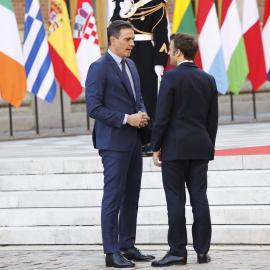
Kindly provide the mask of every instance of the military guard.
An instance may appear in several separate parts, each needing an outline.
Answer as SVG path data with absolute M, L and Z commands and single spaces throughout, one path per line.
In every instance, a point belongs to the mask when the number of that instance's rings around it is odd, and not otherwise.
M 111 21 L 114 21 L 120 19 L 129 21 L 134 26 L 135 34 L 135 46 L 132 51 L 130 58 L 136 63 L 140 77 L 141 83 L 141 92 L 147 112 L 151 119 L 147 127 L 152 128 L 153 124 L 153 120 L 155 113 L 158 88 L 158 79 L 160 80 L 168 60 L 168 44 L 167 13 L 166 0 L 115 0 L 116 6 Z M 146 148 L 144 154 L 151 154 L 150 149 Z

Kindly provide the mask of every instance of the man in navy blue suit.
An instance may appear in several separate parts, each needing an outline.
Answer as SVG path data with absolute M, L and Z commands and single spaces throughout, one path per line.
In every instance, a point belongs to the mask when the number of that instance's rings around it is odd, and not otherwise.
M 107 32 L 109 48 L 105 55 L 91 65 L 89 69 L 86 81 L 86 99 L 88 115 L 95 119 L 95 123 L 92 136 L 94 145 L 99 151 L 104 169 L 104 191 L 102 203 L 101 220 L 103 244 L 106 266 L 122 268 L 135 266 L 134 261 L 147 261 L 155 258 L 151 255 L 144 255 L 134 246 L 135 242 L 138 204 L 141 183 L 142 169 L 142 156 L 140 130 L 146 125 L 149 119 L 140 92 L 140 81 L 137 69 L 133 61 L 128 58 L 134 45 L 134 33 L 133 26 L 128 22 L 117 20 L 109 25 Z
M 165 73 L 162 80 L 158 98 L 151 145 L 154 152 L 153 159 L 156 166 L 162 167 L 162 175 L 167 204 L 169 226 L 168 237 L 169 251 L 161 260 L 152 262 L 153 267 L 167 266 L 177 264 L 187 264 L 187 252 L 186 248 L 187 242 L 185 211 L 186 196 L 185 191 L 185 183 L 188 190 L 194 219 L 192 228 L 193 246 L 197 254 L 198 263 L 207 263 L 211 260 L 208 254 L 211 238 L 211 224 L 209 206 L 207 196 L 207 179 L 208 161 L 214 159 L 215 144 L 218 122 L 218 94 L 214 77 L 199 69 L 193 61 L 199 47 L 193 36 L 183 33 L 178 33 L 171 36 L 170 53 L 171 64 L 178 67 Z

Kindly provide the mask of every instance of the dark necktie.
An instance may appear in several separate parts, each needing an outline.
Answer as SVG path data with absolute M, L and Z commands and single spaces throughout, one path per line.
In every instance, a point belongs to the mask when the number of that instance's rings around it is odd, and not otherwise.
M 126 68 L 125 61 L 123 58 L 121 62 L 122 66 L 122 71 L 123 77 L 125 82 L 128 87 L 128 89 L 130 92 L 133 98 L 135 99 L 134 95 L 130 81 L 130 80 L 126 71 Z

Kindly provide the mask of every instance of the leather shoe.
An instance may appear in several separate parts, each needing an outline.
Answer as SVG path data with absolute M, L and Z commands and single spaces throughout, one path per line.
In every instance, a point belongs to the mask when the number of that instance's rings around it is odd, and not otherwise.
M 111 255 L 106 255 L 105 259 L 106 267 L 126 268 L 130 267 L 134 267 L 135 265 L 136 264 L 132 261 L 126 259 L 121 253 L 122 252 L 118 252 Z
M 175 265 L 185 265 L 187 262 L 187 258 L 185 257 L 174 256 L 168 253 L 161 259 L 162 260 L 152 262 L 151 266 L 154 267 L 161 267 Z
M 197 256 L 197 260 L 199 264 L 203 263 L 207 263 L 211 261 L 211 257 L 207 254 L 198 254 Z
M 123 256 L 127 259 L 129 260 L 142 261 L 148 261 L 156 258 L 152 255 L 146 255 L 142 254 L 140 250 L 135 247 L 131 247 L 133 248 L 129 248 L 128 250 L 122 251 Z

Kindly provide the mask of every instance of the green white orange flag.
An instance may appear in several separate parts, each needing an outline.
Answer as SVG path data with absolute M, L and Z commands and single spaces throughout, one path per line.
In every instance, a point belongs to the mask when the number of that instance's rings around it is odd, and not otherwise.
M 21 44 L 18 31 L 16 19 L 13 8 L 11 0 L 0 0 L 0 34 L 1 38 L 0 47 L 0 97 L 5 100 L 12 105 L 16 107 L 20 106 L 26 93 L 26 73 L 25 71 Z
M 229 90 L 235 94 L 239 93 L 246 78 L 249 72 L 248 62 L 247 57 L 244 40 L 242 34 L 242 29 L 237 7 L 237 4 L 235 0 L 223 0 L 222 3 L 221 29 L 221 36 L 223 53 L 224 57 L 225 67 L 227 72 L 229 83 Z
M 79 73 L 76 60 L 75 51 L 70 23 L 65 0 L 52 0 L 51 5 L 48 42 L 49 42 L 49 49 L 52 62 L 56 78 L 61 86 L 73 101 L 82 93 L 82 86 L 81 88 Z
M 197 36 L 196 23 L 195 25 L 194 13 L 192 5 L 191 0 L 176 0 L 175 3 L 174 15 L 173 20 L 172 33 L 180 32 L 192 34 L 192 35 Z M 198 50 L 196 57 L 194 61 L 200 69 L 202 67 L 201 59 L 200 55 L 200 51 Z

